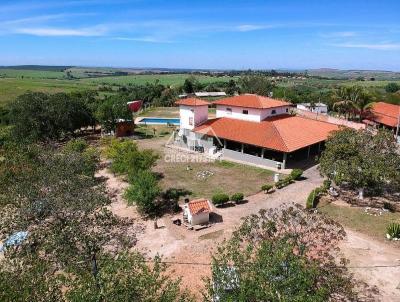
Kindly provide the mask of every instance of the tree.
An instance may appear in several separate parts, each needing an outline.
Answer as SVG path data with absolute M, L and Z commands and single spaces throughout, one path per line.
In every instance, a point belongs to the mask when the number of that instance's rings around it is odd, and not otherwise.
M 225 92 L 229 95 L 233 95 L 239 91 L 239 89 L 235 80 L 231 79 L 232 80 L 229 80 L 228 84 L 225 90 Z
M 251 75 L 246 75 L 241 77 L 239 81 L 242 93 L 249 93 L 256 94 L 264 96 L 268 96 L 272 91 L 275 86 L 270 80 L 268 77 L 260 74 L 249 74 Z
M 132 120 L 132 114 L 129 109 L 127 104 L 131 99 L 126 95 L 114 95 L 106 98 L 99 106 L 96 113 L 96 117 L 102 126 L 102 127 L 106 132 L 110 132 L 115 130 L 118 120 Z
M 182 88 L 184 92 L 189 93 L 193 93 L 197 90 L 202 88 L 202 86 L 199 82 L 194 76 L 191 76 L 186 79 L 185 80 Z
M 50 95 L 42 93 L 33 92 L 29 92 L 18 97 L 17 100 L 10 105 L 9 120 L 12 125 L 15 138 L 21 141 L 53 140 L 68 135 L 74 135 L 75 131 L 81 128 L 90 125 L 92 118 L 90 110 L 86 106 L 80 98 L 73 98 L 70 94 L 61 93 Z
M 208 291 L 207 298 L 211 300 L 218 297 L 218 301 L 345 301 L 358 301 L 358 296 L 354 289 L 355 284 L 347 270 L 344 258 L 339 265 L 335 260 L 335 256 L 338 250 L 337 243 L 345 237 L 344 229 L 333 221 L 320 214 L 308 212 L 297 206 L 291 206 L 286 208 L 279 209 L 261 210 L 259 214 L 247 217 L 238 230 L 234 232 L 232 238 L 224 242 L 213 257 L 212 266 L 213 279 L 208 281 L 207 287 Z
M 97 284 L 90 271 L 73 278 L 69 278 L 69 285 L 66 295 L 68 301 L 127 301 L 147 302 L 158 301 L 172 302 L 179 301 L 183 302 L 192 300 L 188 293 L 180 291 L 180 279 L 175 280 L 166 274 L 166 265 L 162 263 L 160 258 L 156 258 L 149 266 L 144 257 L 137 253 L 121 253 L 116 260 L 111 257 L 104 257 L 98 261 L 99 272 L 97 278 Z
M 346 128 L 336 132 L 326 141 L 326 148 L 321 156 L 320 163 L 320 169 L 322 173 L 337 184 L 358 190 L 362 199 L 365 188 L 370 193 L 378 193 L 386 188 L 391 187 L 398 191 L 399 177 L 400 157 L 397 152 L 397 146 L 392 134 L 388 131 L 382 130 L 375 135 L 363 130 L 358 131 Z
M 357 103 L 360 97 L 364 92 L 362 87 L 358 86 L 341 86 L 337 91 L 336 89 L 334 97 L 336 100 L 332 108 L 339 111 L 339 113 L 342 112 L 348 117 L 353 113 L 354 105 L 356 103 Z
M 124 140 L 112 139 L 109 144 L 106 148 L 106 157 L 112 161 L 111 165 L 111 169 L 114 173 L 123 174 L 127 174 L 130 179 L 135 179 L 138 172 L 149 169 L 154 166 L 159 157 L 154 151 L 149 149 L 145 150 L 139 150 L 136 143 L 131 140 Z
M 370 94 L 366 92 L 362 92 L 358 100 L 351 104 L 353 105 L 353 106 L 356 110 L 359 116 L 359 121 L 361 121 L 363 117 L 365 117 L 366 112 L 373 106 L 374 102 L 373 103 L 373 98 Z
M 131 185 L 128 188 L 125 193 L 125 197 L 130 205 L 135 204 L 137 205 L 138 209 L 141 213 L 153 216 L 158 214 L 158 209 L 157 202 L 156 198 L 160 196 L 161 190 L 159 186 L 158 181 L 154 174 L 148 170 L 140 170 L 132 181 Z
M 400 90 L 400 85 L 394 82 L 390 82 L 392 83 L 388 83 L 385 87 L 386 92 L 390 93 L 394 93 Z
M 4 159 L 0 168 L 0 237 L 2 241 L 10 235 L 18 231 L 26 231 L 30 234 L 27 239 L 18 249 L 7 249 L 6 257 L 22 259 L 34 257 L 49 263 L 49 267 L 67 270 L 79 270 L 78 262 L 85 260 L 95 252 L 104 250 L 105 244 L 112 244 L 115 250 L 129 246 L 133 246 L 136 242 L 135 234 L 126 231 L 133 226 L 133 221 L 120 219 L 112 214 L 107 208 L 111 201 L 106 194 L 104 187 L 92 174 L 88 174 L 85 163 L 86 159 L 78 152 L 62 152 L 35 146 L 25 146 L 17 149 L 13 148 L 4 151 Z

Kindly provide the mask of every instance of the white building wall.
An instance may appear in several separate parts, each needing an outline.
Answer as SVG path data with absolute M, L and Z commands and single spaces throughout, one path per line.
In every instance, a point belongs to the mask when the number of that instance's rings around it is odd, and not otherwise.
M 278 107 L 270 109 L 263 109 L 261 112 L 261 120 L 263 120 L 267 118 L 267 117 L 271 117 L 284 114 L 289 114 L 290 112 L 290 106 L 286 106 L 282 107 Z M 274 110 L 274 114 L 273 112 Z
M 308 111 L 320 114 L 327 114 L 328 110 L 328 109 L 327 105 L 320 105 L 313 107 L 315 108 L 310 108 L 310 107 L 303 104 L 298 104 L 297 107 L 299 109 Z
M 192 130 L 197 126 L 208 119 L 208 107 L 207 105 L 203 106 L 187 106 L 181 105 L 180 108 L 180 128 L 183 129 L 187 129 Z
M 188 219 L 191 225 L 194 225 L 205 224 L 209 222 L 209 214 L 208 212 L 206 213 L 201 213 L 191 216 L 189 220 L 189 217 Z
M 221 105 L 217 105 L 216 112 L 216 118 L 225 117 L 250 121 L 259 122 L 263 120 L 268 117 L 273 116 L 289 113 L 290 106 L 279 107 L 271 109 L 260 109 L 254 108 L 238 107 Z M 247 110 L 249 114 L 243 114 L 243 110 Z M 230 108 L 231 112 L 227 109 Z M 273 115 L 273 110 L 275 112 Z

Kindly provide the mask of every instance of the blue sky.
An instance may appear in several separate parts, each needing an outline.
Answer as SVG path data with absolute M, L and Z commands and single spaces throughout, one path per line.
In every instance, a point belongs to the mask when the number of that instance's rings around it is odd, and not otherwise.
M 375 69 L 400 71 L 400 0 L 335 0 L 283 0 L 265 1 L 205 0 L 171 1 L 151 0 L 73 0 L 55 1 L 1 0 L 0 5 L 0 65 L 12 65 L 31 64 L 132 67 L 255 69 L 307 69 L 324 67 L 347 69 Z

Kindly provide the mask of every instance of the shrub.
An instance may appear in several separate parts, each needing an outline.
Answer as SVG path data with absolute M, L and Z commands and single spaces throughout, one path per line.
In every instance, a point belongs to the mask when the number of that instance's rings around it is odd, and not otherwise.
M 212 196 L 212 201 L 214 205 L 219 206 L 217 205 L 222 205 L 228 202 L 230 198 L 229 197 L 227 194 L 223 193 L 217 193 Z
M 243 201 L 244 197 L 244 194 L 242 193 L 236 193 L 231 196 L 231 200 L 237 203 Z
M 76 139 L 74 139 L 69 141 L 64 147 L 64 150 L 67 151 L 71 151 L 81 153 L 87 149 L 88 147 L 88 145 L 86 141 L 80 138 Z
M 321 192 L 321 189 L 319 188 L 317 188 L 312 191 L 311 192 L 308 197 L 306 203 L 306 208 L 308 209 L 315 208 L 317 205 L 318 204 Z
M 395 239 L 393 238 L 400 239 L 400 223 L 391 223 L 387 228 L 387 234 L 389 239 Z
M 391 212 L 396 212 L 396 208 L 394 204 L 389 202 L 384 202 L 383 207 L 385 209 L 390 211 Z
M 265 192 L 266 193 L 268 193 L 271 189 L 272 191 L 273 185 L 269 184 L 264 184 L 263 186 L 262 184 L 261 190 Z
M 284 180 L 280 180 L 276 182 L 275 185 L 276 188 L 279 189 L 283 188 L 285 185 Z
M 331 180 L 327 179 L 323 181 L 323 185 L 322 186 L 325 191 L 326 191 L 330 188 L 332 183 Z
M 293 169 L 291 173 L 290 174 L 290 175 L 292 179 L 293 180 L 297 180 L 302 176 L 303 172 L 303 170 L 299 169 Z
M 291 176 L 290 175 L 288 176 L 283 179 L 282 179 L 275 183 L 275 187 L 278 189 L 280 189 L 286 186 L 287 186 L 293 182 L 293 180 Z
M 283 179 L 283 183 L 285 187 L 286 186 L 290 184 L 294 181 L 293 177 L 290 175 L 289 175 Z

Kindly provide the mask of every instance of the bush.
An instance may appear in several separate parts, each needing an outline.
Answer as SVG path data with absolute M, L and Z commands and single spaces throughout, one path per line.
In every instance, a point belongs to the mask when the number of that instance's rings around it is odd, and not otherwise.
M 244 194 L 242 193 L 236 193 L 231 196 L 231 200 L 235 202 L 236 203 L 243 201 L 244 197 Z
M 304 170 L 298 169 L 293 169 L 291 173 L 290 174 L 290 178 L 291 176 L 292 180 L 296 180 L 300 179 L 301 175 L 302 177 L 303 171 Z
M 276 182 L 275 185 L 276 188 L 279 189 L 283 188 L 285 185 L 284 180 L 280 180 Z
M 214 205 L 219 206 L 217 205 L 222 205 L 228 202 L 230 198 L 229 197 L 227 194 L 223 193 L 217 193 L 212 196 L 212 201 Z
M 395 239 L 393 238 L 400 239 L 400 223 L 391 223 L 387 228 L 387 234 L 389 239 Z
M 390 202 L 384 202 L 383 207 L 385 209 L 390 211 L 391 212 L 396 212 L 396 208 L 394 204 Z
M 261 190 L 265 192 L 266 193 L 268 193 L 271 189 L 272 191 L 273 185 L 269 184 L 264 184 L 263 186 L 262 184 Z
M 294 181 L 293 177 L 290 175 L 288 176 L 283 179 L 283 182 L 284 186 L 288 186 L 290 184 Z
M 308 197 L 306 203 L 306 208 L 308 209 L 315 208 L 317 205 L 319 201 L 320 193 L 320 188 L 317 188 L 312 191 L 311 192 Z
M 80 138 L 79 139 L 75 139 L 71 140 L 64 146 L 64 150 L 68 152 L 69 151 L 71 151 L 81 153 L 87 149 L 88 147 L 88 145 L 86 141 Z
M 323 185 L 322 186 L 325 191 L 326 191 L 330 188 L 332 183 L 331 180 L 327 179 L 323 181 Z
M 275 187 L 278 189 L 280 189 L 287 186 L 293 182 L 293 180 L 291 176 L 289 174 L 288 176 L 283 179 L 282 179 L 275 183 Z

